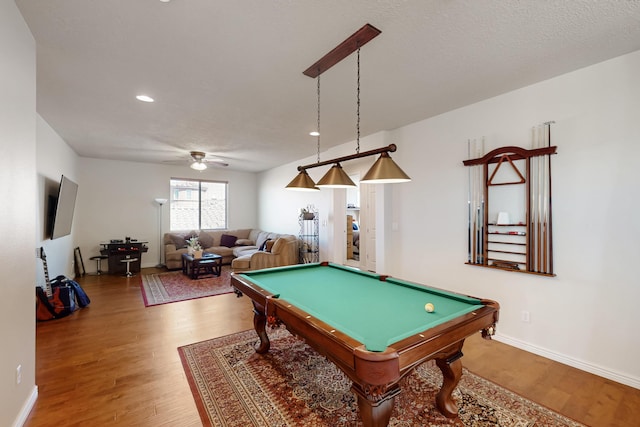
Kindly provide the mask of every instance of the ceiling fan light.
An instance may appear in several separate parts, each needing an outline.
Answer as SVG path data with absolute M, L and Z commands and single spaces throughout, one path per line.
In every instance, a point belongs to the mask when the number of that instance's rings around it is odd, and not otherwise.
M 317 187 L 328 188 L 347 188 L 356 187 L 356 185 L 349 177 L 344 171 L 339 163 L 335 163 L 329 170 L 317 183 Z
M 387 152 L 381 153 L 381 155 L 372 166 L 360 182 L 363 183 L 379 184 L 408 182 L 412 180 L 392 159 Z
M 196 161 L 198 162 L 193 162 L 190 166 L 192 169 L 200 171 L 207 169 L 207 168 L 206 164 L 205 164 L 200 161 Z
M 320 190 L 316 186 L 314 182 L 310 177 L 307 172 L 303 168 L 299 173 L 285 188 L 290 190 L 305 191 L 316 191 Z

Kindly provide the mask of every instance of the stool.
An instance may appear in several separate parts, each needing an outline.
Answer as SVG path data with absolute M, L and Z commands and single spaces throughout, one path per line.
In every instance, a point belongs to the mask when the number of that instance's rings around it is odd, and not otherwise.
M 104 259 L 108 259 L 108 256 L 106 255 L 100 255 L 96 256 L 90 257 L 90 260 L 95 260 L 97 264 L 97 268 L 96 273 L 93 273 L 93 275 L 100 275 L 102 274 L 101 265 L 101 261 Z
M 127 277 L 131 277 L 135 275 L 130 271 L 130 263 L 139 260 L 136 258 L 126 258 L 119 261 L 122 262 L 127 263 L 125 276 Z

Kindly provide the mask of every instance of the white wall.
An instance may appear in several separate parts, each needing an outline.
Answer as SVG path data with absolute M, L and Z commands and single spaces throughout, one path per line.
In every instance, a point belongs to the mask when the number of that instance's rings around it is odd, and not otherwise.
M 148 241 L 149 251 L 142 256 L 142 267 L 151 267 L 157 265 L 159 261 L 158 226 L 159 208 L 153 199 L 158 198 L 169 198 L 170 178 L 195 178 L 224 181 L 228 181 L 228 225 L 229 229 L 240 228 L 251 228 L 257 225 L 257 206 L 256 173 L 235 172 L 216 168 L 210 168 L 202 172 L 195 171 L 186 166 L 173 166 L 83 158 L 79 158 L 79 186 L 75 228 L 76 232 L 75 241 L 82 251 L 86 272 L 95 272 L 97 266 L 88 258 L 99 254 L 100 243 L 115 239 L 123 239 L 127 236 L 142 241 Z M 169 231 L 169 207 L 167 203 L 163 207 L 163 233 Z M 106 262 L 102 267 L 107 270 Z
M 399 147 L 393 158 L 413 179 L 412 183 L 384 186 L 385 239 L 383 273 L 468 294 L 497 300 L 501 305 L 498 339 L 591 372 L 640 388 L 640 340 L 637 328 L 640 323 L 640 311 L 635 308 L 640 298 L 640 286 L 633 266 L 640 257 L 640 227 L 637 220 L 640 204 L 637 187 L 639 179 L 640 139 L 640 55 L 639 51 L 389 132 L 376 140 L 396 143 Z M 467 169 L 461 164 L 467 157 L 467 139 L 486 137 L 486 151 L 509 144 L 530 148 L 531 127 L 553 119 L 552 143 L 558 146 L 558 154 L 552 157 L 554 246 L 555 278 L 495 270 L 465 265 L 467 254 Z M 283 189 L 296 171 L 292 163 L 261 174 L 260 197 L 261 223 L 283 222 L 283 212 L 292 212 L 309 201 L 315 201 L 328 220 L 332 217 L 331 195 L 298 195 Z M 530 323 L 521 322 L 521 311 L 530 311 Z M 322 259 L 334 259 L 334 253 L 324 253 Z M 342 149 L 353 152 L 353 144 L 345 144 Z M 329 229 L 320 239 L 332 239 Z M 397 232 L 388 225 L 397 223 Z
M 38 196 L 37 200 L 38 204 L 36 232 L 37 246 L 43 247 L 47 257 L 47 263 L 50 279 L 60 275 L 74 277 L 74 237 L 78 229 L 74 220 L 71 234 L 52 240 L 48 234 L 47 214 L 49 202 L 49 195 L 57 196 L 60 181 L 62 174 L 78 184 L 78 176 L 77 167 L 79 158 L 76 154 L 48 124 L 43 118 L 38 115 L 37 120 L 37 176 Z M 37 261 L 36 275 L 38 284 L 42 285 L 45 281 L 41 262 Z
M 14 2 L 10 0 L 2 0 L 0 5 L 0 91 L 0 175 L 2 182 L 0 189 L 0 233 L 3 242 L 0 246 L 0 293 L 4 302 L 0 311 L 0 338 L 2 349 L 0 353 L 0 426 L 21 425 L 38 395 L 35 385 L 35 317 L 34 306 L 36 227 L 36 199 L 38 195 L 36 183 L 36 79 L 35 43 Z M 22 369 L 21 383 L 17 384 L 16 369 L 19 364 Z

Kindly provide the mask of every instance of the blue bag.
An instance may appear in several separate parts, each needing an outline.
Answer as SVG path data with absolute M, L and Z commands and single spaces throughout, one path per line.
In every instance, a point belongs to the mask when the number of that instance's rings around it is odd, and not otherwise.
M 75 281 L 64 276 L 59 276 L 54 279 L 54 282 L 64 283 L 63 284 L 73 289 L 77 303 L 80 308 L 84 308 L 90 304 L 90 299 L 86 293 L 80 285 Z M 55 284 L 52 286 L 56 286 Z

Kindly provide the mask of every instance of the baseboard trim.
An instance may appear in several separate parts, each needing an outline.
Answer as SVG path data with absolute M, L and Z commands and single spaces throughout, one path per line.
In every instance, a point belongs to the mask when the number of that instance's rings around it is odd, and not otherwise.
M 501 334 L 496 334 L 493 339 L 512 346 L 567 365 L 614 381 L 640 390 L 640 378 L 635 377 L 623 374 L 595 364 L 590 363 L 548 350 L 544 348 L 532 345 L 526 342 Z
M 11 427 L 23 427 L 30 413 L 34 406 L 38 396 L 38 386 L 35 384 L 28 398 L 24 403 L 17 417 Z

